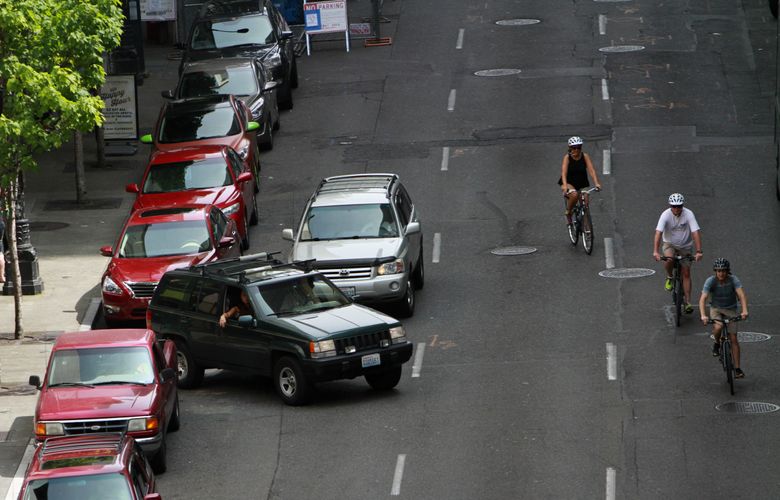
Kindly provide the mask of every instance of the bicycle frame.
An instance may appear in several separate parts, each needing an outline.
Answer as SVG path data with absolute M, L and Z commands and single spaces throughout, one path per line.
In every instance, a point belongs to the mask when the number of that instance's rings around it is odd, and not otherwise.
M 595 187 L 591 188 L 584 188 L 578 191 L 577 200 L 573 208 L 571 216 L 571 223 L 568 228 L 571 243 L 576 246 L 581 234 L 583 247 L 588 255 L 592 253 L 594 239 L 592 222 L 590 218 L 589 204 L 587 195 L 594 191 L 600 191 Z M 565 196 L 564 204 L 568 207 L 568 196 Z M 568 195 L 576 190 L 569 190 L 566 194 Z
M 738 322 L 742 320 L 741 316 L 735 316 L 735 317 L 719 319 L 709 319 L 708 324 L 720 323 L 724 326 L 721 332 L 720 341 L 721 346 L 719 359 L 726 374 L 727 382 L 729 386 L 731 395 L 734 395 L 734 384 L 735 372 L 733 356 L 733 352 L 731 344 L 730 335 L 728 331 L 728 325 L 733 322 Z M 733 334 L 738 336 L 738 331 Z
M 672 297 L 675 310 L 675 316 L 676 326 L 680 326 L 682 311 L 682 304 L 684 297 L 684 291 L 682 279 L 682 260 L 692 261 L 696 260 L 689 255 L 683 256 L 675 252 L 675 256 L 662 256 L 661 260 L 666 261 L 673 260 L 672 279 L 673 286 L 672 291 Z

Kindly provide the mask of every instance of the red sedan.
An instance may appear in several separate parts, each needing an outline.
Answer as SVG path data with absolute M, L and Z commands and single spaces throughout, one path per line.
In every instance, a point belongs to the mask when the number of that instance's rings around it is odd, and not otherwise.
M 232 148 L 225 146 L 202 146 L 162 151 L 156 151 L 152 155 L 140 184 L 128 184 L 125 191 L 138 194 L 132 209 L 163 206 L 176 206 L 188 204 L 212 204 L 218 206 L 223 213 L 235 221 L 241 238 L 242 247 L 245 251 L 249 246 L 249 237 L 248 226 L 257 224 L 258 218 L 255 190 L 255 183 L 250 169 Z
M 101 284 L 105 320 L 109 325 L 128 320 L 144 320 L 148 303 L 161 276 L 168 270 L 240 255 L 239 235 L 235 221 L 227 217 L 214 205 L 182 205 L 171 207 L 154 207 L 137 210 L 129 216 L 114 247 L 105 246 L 100 249 L 102 255 L 112 257 L 103 276 Z

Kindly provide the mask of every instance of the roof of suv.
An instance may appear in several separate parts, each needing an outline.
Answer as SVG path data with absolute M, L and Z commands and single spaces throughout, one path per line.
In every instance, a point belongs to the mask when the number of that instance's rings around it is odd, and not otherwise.
M 58 476 L 81 475 L 88 473 L 110 473 L 121 472 L 124 468 L 124 457 L 123 453 L 132 438 L 118 433 L 98 433 L 72 436 L 64 436 L 48 438 L 36 451 L 27 476 L 28 481 Z
M 312 196 L 312 206 L 323 206 L 376 203 L 387 203 L 398 183 L 398 176 L 394 174 L 357 174 L 328 177 L 322 180 Z

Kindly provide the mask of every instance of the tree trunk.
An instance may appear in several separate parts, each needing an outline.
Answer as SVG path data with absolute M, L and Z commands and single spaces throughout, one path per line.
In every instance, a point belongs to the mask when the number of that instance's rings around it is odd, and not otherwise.
M 22 322 L 22 282 L 18 256 L 16 231 L 18 188 L 19 184 L 18 181 L 21 174 L 21 170 L 17 170 L 17 175 L 14 181 L 10 183 L 9 188 L 5 195 L 8 218 L 6 222 L 6 229 L 8 233 L 10 271 L 6 268 L 6 280 L 10 276 L 13 282 L 15 313 L 15 322 L 14 339 L 21 339 L 24 333 Z
M 86 187 L 84 165 L 83 142 L 82 133 L 78 130 L 74 132 L 75 167 L 76 185 L 76 200 L 79 204 L 84 201 L 86 194 Z
M 105 149 L 104 130 L 102 126 L 95 126 L 95 136 L 97 148 L 97 167 L 101 168 L 105 167 Z

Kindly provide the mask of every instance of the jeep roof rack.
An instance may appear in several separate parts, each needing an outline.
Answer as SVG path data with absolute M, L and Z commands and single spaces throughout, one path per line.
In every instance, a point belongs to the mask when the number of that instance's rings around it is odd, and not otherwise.
M 250 280 L 247 275 L 255 272 L 288 267 L 294 268 L 308 272 L 312 271 L 314 259 L 285 263 L 273 257 L 281 252 L 264 252 L 261 253 L 221 260 L 208 263 L 191 266 L 190 270 L 200 272 L 200 276 L 213 275 L 224 277 L 235 278 L 238 284 L 244 284 L 263 280 Z
M 314 199 L 320 194 L 324 194 L 348 191 L 356 191 L 372 189 L 377 190 L 383 190 L 389 199 L 391 195 L 391 188 L 398 179 L 398 175 L 389 173 L 370 173 L 366 174 L 357 174 L 327 177 L 322 179 L 315 192 Z

